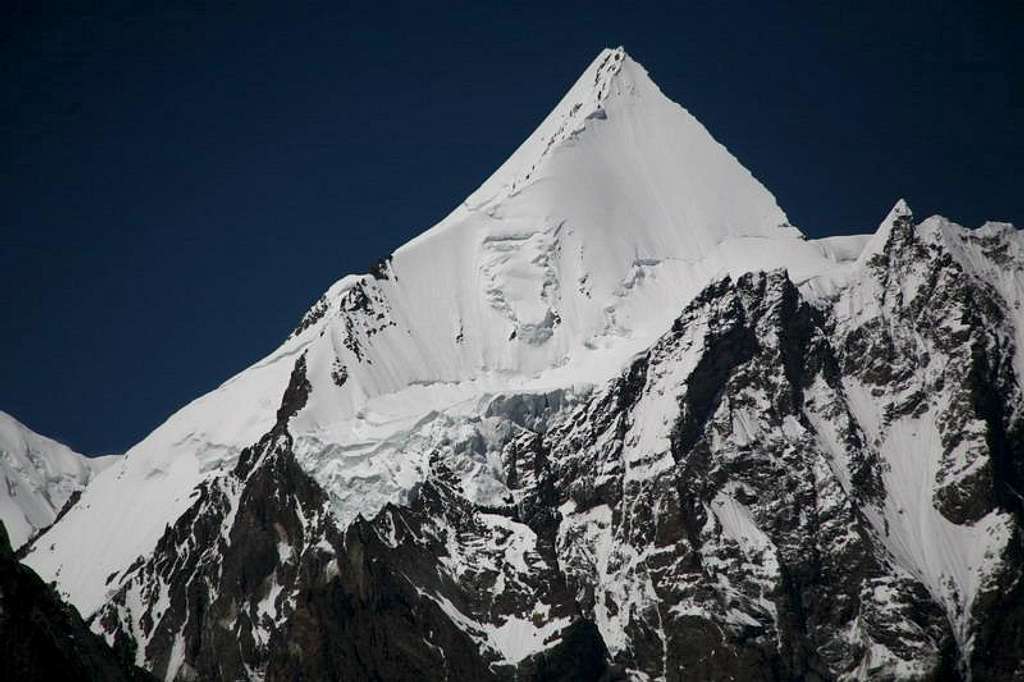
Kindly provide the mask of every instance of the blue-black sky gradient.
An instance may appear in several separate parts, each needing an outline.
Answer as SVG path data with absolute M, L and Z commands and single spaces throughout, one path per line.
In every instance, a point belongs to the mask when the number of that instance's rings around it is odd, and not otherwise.
M 897 198 L 904 195 L 919 215 L 942 213 L 973 227 L 990 218 L 1024 224 L 1024 76 L 1019 45 L 1024 2 L 778 3 L 695 2 L 643 5 L 635 3 L 316 4 L 177 4 L 99 3 L 88 11 L 26 0 L 5 3 L 0 20 L 0 405 L 33 428 L 88 453 L 123 452 L 180 407 L 275 348 L 322 291 L 343 274 L 359 271 L 437 221 L 478 185 L 530 133 L 602 47 L 623 44 L 671 98 L 683 104 L 774 193 L 793 222 L 811 236 L 871 231 Z

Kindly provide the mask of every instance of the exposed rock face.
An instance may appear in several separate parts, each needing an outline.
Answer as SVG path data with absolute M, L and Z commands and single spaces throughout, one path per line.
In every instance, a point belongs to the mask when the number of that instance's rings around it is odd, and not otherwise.
M 562 547 L 581 601 L 593 604 L 593 616 L 603 631 L 622 633 L 610 649 L 631 670 L 666 679 L 831 679 L 845 675 L 938 676 L 948 673 L 949 661 L 942 657 L 950 636 L 942 613 L 919 582 L 888 555 L 862 510 L 883 496 L 876 458 L 846 403 L 838 358 L 823 327 L 827 318 L 804 303 L 784 272 L 749 275 L 711 287 L 682 314 L 674 328 L 558 438 L 554 459 L 564 462 Z M 841 438 L 833 441 L 839 453 L 824 445 L 816 423 L 826 421 Z
M 1024 265 L 1017 232 L 998 226 L 971 232 L 934 218 L 917 225 L 899 206 L 862 254 L 859 273 L 831 302 L 811 306 L 783 270 L 716 281 L 688 305 L 666 334 L 607 386 L 591 394 L 548 393 L 499 396 L 468 421 L 452 422 L 434 447 L 425 479 L 404 502 L 339 528 L 328 495 L 296 460 L 288 427 L 312 397 L 304 355 L 297 360 L 274 429 L 240 456 L 233 472 L 205 481 L 188 512 L 166 531 L 155 552 L 110 581 L 117 591 L 93 622 L 115 642 L 138 644 L 138 661 L 166 679 L 825 680 L 852 679 L 1018 679 L 1024 672 L 1020 480 L 1022 468 L 1019 293 L 1011 284 Z M 493 460 L 509 493 L 501 506 L 479 502 L 474 474 L 483 459 Z
M 15 558 L 4 524 L 0 521 L 0 649 L 3 653 L 0 665 L 4 679 L 32 682 L 50 682 L 54 680 L 74 680 L 104 682 L 153 680 L 147 672 L 136 668 L 116 654 L 101 637 L 92 632 L 74 608 L 64 603 L 53 588 L 48 586 L 30 569 L 20 564 Z
M 934 601 L 944 608 L 957 647 L 961 672 L 977 679 L 1015 679 L 1024 674 L 1021 645 L 1022 619 L 1021 600 L 1021 489 L 1024 454 L 1021 419 L 1022 344 L 1021 291 L 1022 254 L 1020 233 L 1007 224 L 989 223 L 971 232 L 936 216 L 916 225 L 905 205 L 898 205 L 861 257 L 866 273 L 846 290 L 834 308 L 836 343 L 843 348 L 842 365 L 848 383 L 860 386 L 861 420 L 887 465 L 885 503 L 879 506 L 886 547 L 924 582 Z

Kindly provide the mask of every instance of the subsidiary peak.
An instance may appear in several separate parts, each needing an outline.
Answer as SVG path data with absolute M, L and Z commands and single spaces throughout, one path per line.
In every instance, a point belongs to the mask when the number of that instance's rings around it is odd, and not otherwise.
M 883 252 L 891 238 L 894 227 L 899 224 L 909 224 L 913 222 L 914 216 L 913 211 L 905 199 L 900 198 L 895 203 L 866 244 L 859 258 L 862 263 L 866 263 L 873 257 Z

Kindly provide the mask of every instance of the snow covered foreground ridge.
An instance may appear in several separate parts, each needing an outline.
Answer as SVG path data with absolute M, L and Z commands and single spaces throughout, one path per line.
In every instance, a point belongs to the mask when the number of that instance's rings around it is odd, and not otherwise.
M 52 524 L 61 510 L 72 496 L 83 489 L 97 473 L 114 463 L 118 456 L 88 457 L 75 452 L 66 446 L 36 433 L 7 413 L 0 411 L 0 472 L 5 482 L 0 491 L 0 519 L 7 527 L 12 547 L 17 549 L 34 535 Z
M 625 675 L 637 679 L 941 677 L 1010 678 L 1024 651 L 1023 613 L 993 608 L 1000 594 L 1020 602 L 1021 438 L 1021 239 L 1012 227 L 993 223 L 973 232 L 936 217 L 917 225 L 900 202 L 872 237 L 805 241 L 763 187 L 683 109 L 671 103 L 621 49 L 601 53 L 539 128 L 492 177 L 445 219 L 362 276 L 345 277 L 320 298 L 280 349 L 176 414 L 97 480 L 27 558 L 115 643 L 165 679 L 309 678 L 592 679 Z

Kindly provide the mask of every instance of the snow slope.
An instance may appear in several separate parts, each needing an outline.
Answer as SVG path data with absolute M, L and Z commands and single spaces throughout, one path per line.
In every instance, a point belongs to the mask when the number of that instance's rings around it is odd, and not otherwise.
M 639 65 L 618 48 L 602 52 L 538 128 L 485 183 L 438 224 L 404 246 L 368 274 L 342 278 L 315 303 L 291 337 L 272 354 L 179 411 L 90 486 L 83 499 L 27 560 L 45 579 L 53 579 L 86 615 L 105 600 L 107 578 L 150 551 L 167 524 L 187 509 L 192 489 L 204 478 L 234 462 L 242 448 L 254 443 L 271 427 L 295 360 L 305 353 L 312 399 L 289 424 L 299 461 L 327 490 L 340 523 L 375 513 L 386 501 L 398 502 L 423 476 L 427 454 L 444 435 L 444 415 L 472 413 L 490 394 L 588 386 L 604 382 L 666 329 L 683 305 L 715 277 L 783 266 L 815 296 L 833 295 L 853 248 L 830 249 L 804 239 L 777 205 L 773 196 L 685 110 L 666 98 Z
M 38 531 L 52 524 L 72 493 L 83 488 L 100 472 L 114 463 L 119 456 L 88 457 L 75 452 L 63 444 L 36 433 L 7 413 L 0 411 L 0 470 L 5 484 L 0 490 L 0 517 L 7 529 L 13 547 L 18 548 Z

